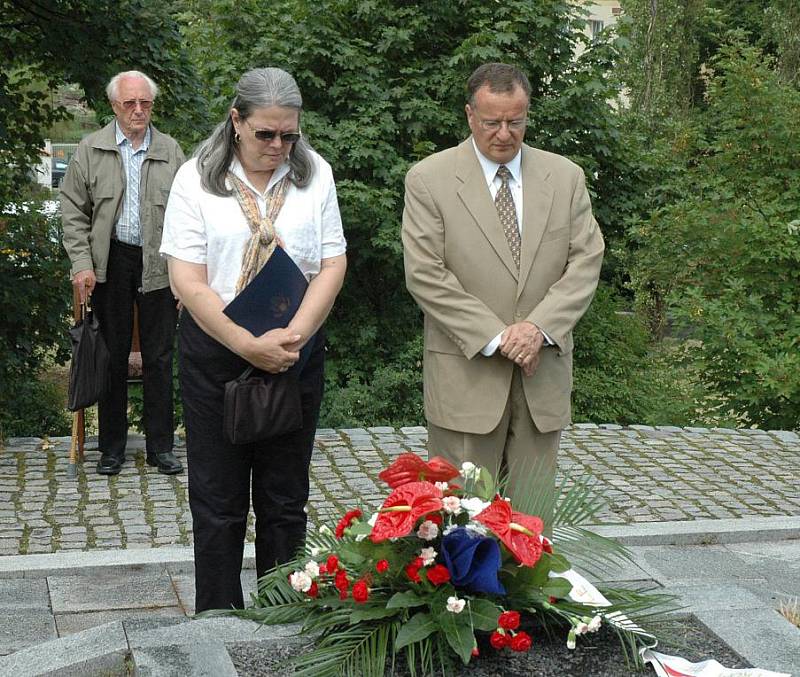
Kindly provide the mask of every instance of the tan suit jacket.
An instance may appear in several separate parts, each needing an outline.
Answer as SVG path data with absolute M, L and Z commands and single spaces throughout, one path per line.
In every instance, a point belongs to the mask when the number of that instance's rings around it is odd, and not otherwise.
M 486 434 L 498 425 L 509 397 L 514 364 L 498 353 L 487 359 L 479 351 L 509 325 L 524 320 L 532 322 L 553 339 L 555 346 L 542 348 L 540 362 L 533 376 L 523 378 L 525 395 L 531 417 L 541 433 L 560 429 L 570 422 L 572 377 L 572 329 L 588 307 L 597 285 L 605 243 L 593 215 L 582 169 L 564 157 L 526 146 L 522 146 L 523 217 L 521 263 L 517 272 L 471 138 L 454 148 L 432 155 L 411 168 L 407 175 L 402 233 L 407 287 L 424 312 L 424 389 L 426 418 L 439 427 L 470 433 Z

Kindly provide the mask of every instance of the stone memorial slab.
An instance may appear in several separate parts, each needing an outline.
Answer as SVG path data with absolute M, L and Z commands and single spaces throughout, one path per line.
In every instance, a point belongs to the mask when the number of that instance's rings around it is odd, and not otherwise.
M 126 660 L 128 653 L 128 647 L 122 624 L 118 622 L 94 628 L 65 638 L 52 640 L 17 652 L 9 656 L 0 657 L 0 675 L 7 675 L 15 677 L 31 677 L 43 675 L 52 675 L 62 677 L 85 677 L 89 675 L 101 675 L 108 677 L 128 675 Z
M 174 645 L 139 647 L 132 649 L 132 657 L 137 677 L 237 677 L 238 674 L 222 642 L 209 641 L 201 644 L 189 646 Z
M 32 579 L 14 578 L 16 579 L 0 579 L 0 611 L 5 611 L 25 609 L 43 609 L 47 611 L 50 607 L 50 603 L 46 581 L 42 579 L 38 580 Z
M 0 613 L 0 655 L 6 655 L 57 637 L 56 628 L 50 611 L 46 609 L 14 609 L 10 610 L 2 609 Z M 0 669 L 0 675 L 5 674 Z
M 178 600 L 167 572 L 153 573 L 139 573 L 131 572 L 121 576 L 109 571 L 91 577 L 85 576 L 49 576 L 47 580 L 50 592 L 53 613 L 63 613 L 134 608 L 153 608 L 178 606 Z
M 56 626 L 59 637 L 63 637 L 101 625 L 116 621 L 125 621 L 146 618 L 170 618 L 185 619 L 185 615 L 179 606 L 173 607 L 164 607 L 153 609 L 128 609 L 60 614 L 55 615 Z

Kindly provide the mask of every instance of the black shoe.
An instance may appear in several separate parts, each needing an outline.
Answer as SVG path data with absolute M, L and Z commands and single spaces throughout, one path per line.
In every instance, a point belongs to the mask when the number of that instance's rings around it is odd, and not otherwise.
M 120 473 L 124 461 L 124 457 L 120 457 L 116 455 L 103 453 L 97 465 L 97 473 L 101 475 L 116 475 Z
M 158 466 L 158 473 L 169 475 L 177 474 L 183 472 L 183 466 L 172 451 L 162 452 L 163 453 L 148 454 L 146 458 L 147 464 L 151 466 Z

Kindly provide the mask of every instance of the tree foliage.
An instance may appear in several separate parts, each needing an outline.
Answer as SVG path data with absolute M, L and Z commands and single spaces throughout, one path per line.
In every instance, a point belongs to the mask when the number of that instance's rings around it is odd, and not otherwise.
M 583 20 L 571 3 L 557 1 L 488 3 L 478 0 L 442 0 L 436 3 L 380 0 L 326 0 L 267 5 L 259 0 L 192 0 L 184 17 L 187 38 L 193 49 L 217 117 L 225 116 L 238 75 L 253 66 L 282 66 L 296 77 L 304 98 L 303 132 L 334 168 L 348 244 L 348 279 L 328 324 L 329 352 L 326 424 L 421 422 L 421 317 L 405 289 L 399 233 L 403 198 L 403 178 L 411 163 L 463 140 L 468 134 L 464 111 L 467 76 L 481 63 L 495 60 L 515 63 L 527 73 L 533 87 L 528 143 L 574 157 L 587 171 L 599 221 L 612 240 L 626 204 L 623 195 L 630 178 L 625 147 L 609 100 L 617 94 L 605 76 L 616 54 L 614 44 L 596 43 L 576 62 L 573 49 L 583 38 Z
M 175 133 L 184 141 L 194 141 L 202 130 L 206 108 L 194 68 L 188 58 L 171 4 L 147 0 L 0 0 L 0 55 L 3 65 L 0 75 L 0 205 L 15 200 L 28 177 L 29 169 L 38 163 L 45 131 L 55 122 L 65 119 L 67 111 L 53 100 L 51 93 L 61 83 L 75 83 L 81 86 L 88 102 L 102 116 L 110 113 L 103 88 L 111 75 L 122 70 L 138 69 L 148 73 L 163 89 L 156 112 L 162 110 L 158 120 L 167 131 Z
M 723 395 L 733 411 L 743 420 L 771 428 L 800 426 L 800 225 L 800 130 L 795 122 L 800 118 L 800 92 L 781 81 L 773 62 L 758 49 L 737 43 L 722 48 L 714 62 L 708 90 L 708 109 L 690 142 L 685 171 L 672 178 L 671 192 L 678 197 L 661 207 L 631 232 L 638 249 L 632 275 L 640 294 L 666 298 L 677 319 L 698 342 L 689 357 L 698 365 L 706 382 Z

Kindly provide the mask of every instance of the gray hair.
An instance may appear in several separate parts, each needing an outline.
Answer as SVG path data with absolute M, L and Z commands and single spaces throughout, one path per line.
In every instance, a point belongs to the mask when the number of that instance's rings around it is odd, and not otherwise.
M 107 98 L 111 101 L 117 100 L 119 83 L 122 79 L 129 78 L 141 78 L 146 82 L 150 90 L 153 100 L 157 97 L 159 90 L 155 82 L 148 75 L 136 70 L 132 70 L 118 73 L 110 79 L 106 87 Z
M 289 73 L 278 68 L 257 68 L 249 71 L 242 75 L 236 86 L 236 94 L 230 107 L 237 110 L 241 119 L 245 120 L 257 109 L 278 106 L 302 111 L 302 96 L 294 79 Z M 223 197 L 231 194 L 225 183 L 226 175 L 235 154 L 235 129 L 229 112 L 224 121 L 218 124 L 210 136 L 198 146 L 195 152 L 201 177 L 201 185 L 208 192 Z M 314 167 L 310 152 L 311 146 L 302 138 L 293 145 L 288 160 L 290 166 L 289 179 L 299 188 L 307 186 L 313 177 Z

